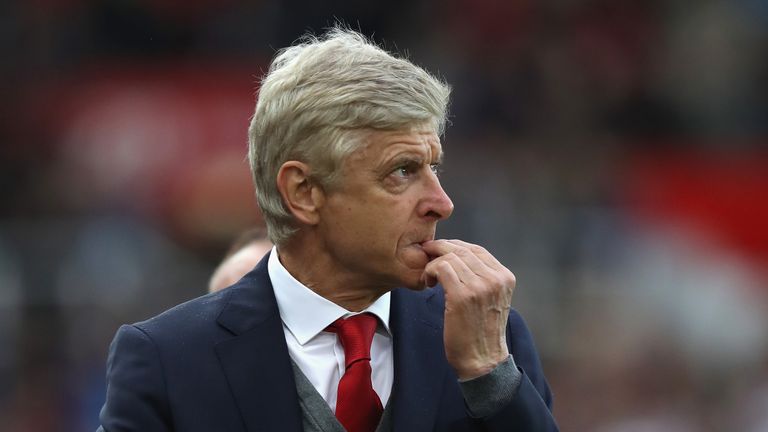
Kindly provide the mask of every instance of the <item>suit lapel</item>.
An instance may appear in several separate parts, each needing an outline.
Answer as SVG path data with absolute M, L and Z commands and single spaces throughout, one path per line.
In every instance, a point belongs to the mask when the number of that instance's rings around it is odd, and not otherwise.
M 248 431 L 277 430 L 289 432 L 302 432 L 302 415 L 298 401 L 293 373 L 276 302 L 267 270 L 267 257 L 265 257 L 254 270 L 247 275 L 233 288 L 228 302 L 218 318 L 219 324 L 231 331 L 235 336 L 219 343 L 215 348 L 236 403 Z
M 392 394 L 393 412 L 393 431 L 428 431 L 433 429 L 440 397 L 448 368 L 444 352 L 442 330 L 442 308 L 428 308 L 428 302 L 434 298 L 435 291 L 431 289 L 423 292 L 415 292 L 403 289 L 393 290 L 391 313 L 391 323 L 394 345 L 394 367 L 395 377 Z

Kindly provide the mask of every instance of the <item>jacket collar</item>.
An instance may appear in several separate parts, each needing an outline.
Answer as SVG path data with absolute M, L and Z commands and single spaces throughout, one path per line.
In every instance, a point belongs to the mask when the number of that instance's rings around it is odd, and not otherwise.
M 302 432 L 302 417 L 289 355 L 274 294 L 267 270 L 266 256 L 252 271 L 231 288 L 227 303 L 218 317 L 217 322 L 234 334 L 233 338 L 220 342 L 215 349 L 241 415 L 247 431 L 277 430 L 289 432 Z

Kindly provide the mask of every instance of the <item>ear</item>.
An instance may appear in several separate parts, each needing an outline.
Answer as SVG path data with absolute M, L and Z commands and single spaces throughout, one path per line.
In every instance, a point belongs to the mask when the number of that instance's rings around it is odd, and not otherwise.
M 277 175 L 277 187 L 287 208 L 300 223 L 308 225 L 316 225 L 319 221 L 319 210 L 324 200 L 324 193 L 321 187 L 311 181 L 310 174 L 310 168 L 307 164 L 297 161 L 287 161 L 280 168 Z

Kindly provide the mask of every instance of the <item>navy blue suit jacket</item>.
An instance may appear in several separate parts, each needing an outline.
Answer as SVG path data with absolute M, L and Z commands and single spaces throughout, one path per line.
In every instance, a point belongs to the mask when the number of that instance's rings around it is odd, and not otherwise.
M 302 432 L 302 419 L 290 360 L 265 258 L 233 287 L 189 301 L 144 322 L 120 327 L 110 347 L 107 369 L 107 398 L 100 417 L 103 430 L 110 432 L 125 431 L 197 431 L 206 432 L 229 431 L 248 432 L 265 431 Z M 394 432 L 449 431 L 557 431 L 551 412 L 551 395 L 529 332 L 520 316 L 512 311 L 507 331 L 507 340 L 517 366 L 524 374 L 513 402 L 490 418 L 474 419 L 468 415 L 455 374 L 445 359 L 442 328 L 444 297 L 440 287 L 419 292 L 397 288 L 392 294 L 390 325 L 393 335 L 395 376 L 391 397 Z

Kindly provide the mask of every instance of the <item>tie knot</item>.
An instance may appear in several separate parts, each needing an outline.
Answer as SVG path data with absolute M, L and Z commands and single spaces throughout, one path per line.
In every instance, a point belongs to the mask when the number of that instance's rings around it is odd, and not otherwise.
M 352 363 L 361 360 L 370 360 L 370 349 L 373 336 L 377 326 L 377 318 L 369 313 L 363 313 L 345 319 L 339 318 L 327 328 L 329 331 L 337 333 L 339 337 L 345 353 L 345 365 L 348 369 Z

